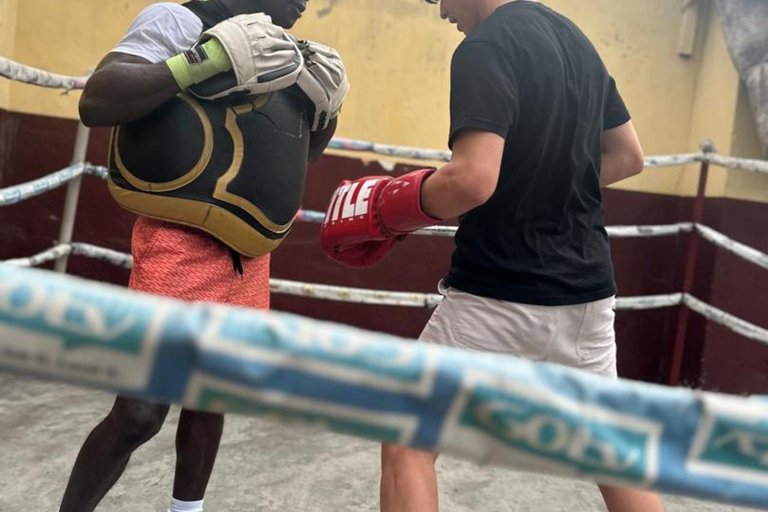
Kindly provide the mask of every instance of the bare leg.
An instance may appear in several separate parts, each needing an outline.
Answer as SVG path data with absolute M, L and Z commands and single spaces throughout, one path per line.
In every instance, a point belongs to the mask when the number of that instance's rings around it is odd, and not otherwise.
M 438 455 L 406 447 L 391 445 L 382 445 L 382 473 L 380 495 L 381 512 L 438 512 L 438 492 L 435 465 Z
M 169 406 L 125 398 L 118 396 L 110 413 L 91 433 L 85 442 L 77 458 L 60 507 L 60 512 L 92 512 L 122 474 L 133 452 L 139 447 L 158 433 L 168 413 Z
M 176 444 L 177 458 L 174 484 L 173 497 L 183 501 L 198 501 L 203 499 L 208 482 L 214 466 L 223 430 L 224 419 L 223 415 L 183 410 L 178 425 L 176 437 Z
M 660 499 L 657 494 L 647 491 L 633 489 L 604 486 L 599 486 L 609 512 L 665 512 Z

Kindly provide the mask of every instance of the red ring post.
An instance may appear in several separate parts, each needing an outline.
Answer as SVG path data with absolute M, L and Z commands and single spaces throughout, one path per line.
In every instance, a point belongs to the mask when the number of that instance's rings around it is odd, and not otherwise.
M 705 161 L 701 165 L 697 194 L 694 204 L 692 220 L 694 224 L 689 240 L 684 271 L 683 294 L 690 294 L 693 288 L 699 247 L 699 236 L 695 226 L 701 223 L 703 218 L 709 167 L 709 162 Z M 679 386 L 687 334 L 690 310 L 685 304 L 681 304 L 678 315 L 669 382 L 671 386 Z

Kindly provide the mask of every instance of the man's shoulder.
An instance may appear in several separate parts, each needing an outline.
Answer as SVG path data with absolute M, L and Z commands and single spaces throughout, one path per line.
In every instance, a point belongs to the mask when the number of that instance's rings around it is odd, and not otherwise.
M 147 13 L 152 14 L 165 13 L 175 15 L 185 15 L 186 13 L 193 14 L 190 10 L 180 4 L 172 2 L 158 2 L 149 5 L 142 10 L 141 14 Z
M 189 9 L 179 4 L 171 2 L 159 2 L 150 5 L 143 9 L 136 18 L 137 21 L 164 20 L 173 20 L 179 22 L 192 22 L 199 21 L 199 18 Z

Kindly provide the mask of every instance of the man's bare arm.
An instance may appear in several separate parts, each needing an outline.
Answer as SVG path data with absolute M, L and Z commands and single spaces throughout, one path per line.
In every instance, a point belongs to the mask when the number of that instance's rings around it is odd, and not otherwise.
M 142 58 L 120 53 L 110 53 L 104 58 L 88 81 L 80 101 L 79 107 L 81 119 L 86 126 L 116 126 L 138 119 L 148 114 L 181 91 L 167 64 L 163 62 L 154 64 Z

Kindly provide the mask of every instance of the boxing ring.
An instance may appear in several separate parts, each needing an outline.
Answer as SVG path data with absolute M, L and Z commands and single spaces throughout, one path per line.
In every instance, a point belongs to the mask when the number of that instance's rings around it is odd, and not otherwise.
M 492 464 L 768 508 L 768 397 L 745 398 L 606 379 L 570 369 L 503 356 L 459 351 L 281 313 L 263 313 L 211 304 L 189 304 L 63 275 L 68 257 L 94 258 L 130 269 L 131 255 L 71 240 L 80 180 L 106 177 L 106 169 L 84 162 L 89 130 L 80 125 L 72 165 L 37 180 L 0 190 L 0 207 L 37 197 L 66 184 L 68 191 L 59 244 L 42 253 L 0 263 L 0 368 L 6 371 L 210 411 L 276 417 L 377 441 L 400 443 L 456 455 L 484 464 Z M 617 311 L 680 307 L 671 381 L 679 378 L 688 315 L 693 311 L 754 342 L 768 345 L 768 331 L 692 296 L 697 251 L 702 240 L 729 251 L 751 263 L 768 270 L 768 255 L 703 225 L 704 190 L 710 165 L 768 175 L 768 162 L 722 157 L 706 146 L 701 153 L 647 158 L 646 167 L 655 168 L 700 163 L 699 191 L 691 221 L 672 225 L 608 227 L 609 237 L 659 237 L 691 232 L 682 291 L 667 295 L 618 298 Z M 272 292 L 355 303 L 431 308 L 439 304 L 440 295 L 340 287 L 272 279 Z M 331 148 L 442 162 L 451 157 L 445 152 L 335 138 Z M 48 74 L 0 58 L 0 74 L 21 81 L 69 90 L 83 87 L 84 80 Z M 443 226 L 420 231 L 419 236 L 453 236 L 455 227 Z M 301 211 L 298 221 L 322 222 L 323 212 Z M 56 260 L 58 274 L 32 268 Z

